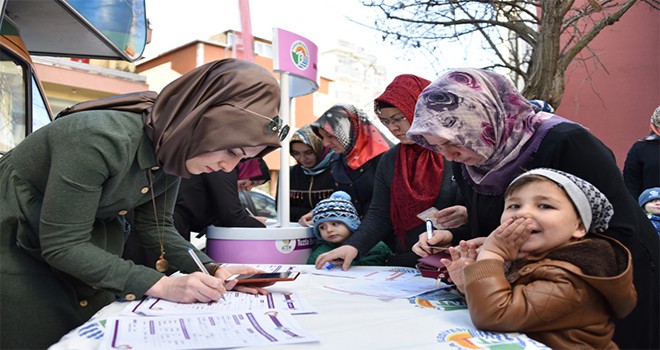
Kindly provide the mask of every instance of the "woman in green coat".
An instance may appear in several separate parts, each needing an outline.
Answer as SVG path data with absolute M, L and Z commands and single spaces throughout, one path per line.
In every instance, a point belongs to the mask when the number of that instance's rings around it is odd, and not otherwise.
M 138 299 L 146 295 L 178 302 L 206 302 L 219 299 L 226 290 L 234 288 L 234 283 L 224 283 L 225 278 L 234 273 L 255 271 L 247 267 L 221 267 L 182 238 L 173 227 L 172 213 L 178 190 L 179 178 L 216 171 L 231 171 L 241 159 L 262 155 L 279 146 L 288 129 L 277 116 L 280 102 L 279 86 L 271 73 L 255 64 L 233 59 L 212 62 L 197 68 L 171 83 L 159 95 L 153 92 L 135 93 L 79 104 L 61 113 L 55 121 L 35 132 L 0 159 L 0 318 L 2 333 L 0 348 L 46 348 L 116 298 Z M 123 242 L 131 230 L 123 217 L 131 208 L 134 212 L 134 233 L 145 248 L 158 253 L 157 270 L 121 259 Z M 192 248 L 211 275 L 201 274 L 187 248 Z M 160 273 L 169 266 L 190 274 L 183 277 L 173 278 Z M 264 290 L 244 288 L 240 290 L 256 293 Z

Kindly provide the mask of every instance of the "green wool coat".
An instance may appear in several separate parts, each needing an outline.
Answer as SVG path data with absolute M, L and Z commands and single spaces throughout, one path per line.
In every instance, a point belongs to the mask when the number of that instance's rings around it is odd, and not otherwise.
M 121 258 L 123 244 L 130 230 L 124 219 L 127 210 L 135 210 L 134 233 L 146 249 L 160 251 L 159 236 L 163 236 L 165 256 L 172 266 L 184 272 L 196 271 L 196 266 L 186 251 L 192 245 L 181 237 L 173 227 L 172 214 L 178 190 L 179 178 L 165 174 L 157 164 L 151 142 L 145 133 L 141 114 L 104 110 L 79 112 L 59 119 L 33 133 L 0 160 L 0 278 L 2 334 L 0 348 L 44 348 L 59 340 L 62 335 L 81 324 L 101 308 L 119 297 L 130 299 L 140 298 L 164 275 L 151 268 L 134 264 Z M 154 213 L 149 173 L 152 173 L 157 219 Z M 200 251 L 199 256 L 203 264 L 213 260 Z

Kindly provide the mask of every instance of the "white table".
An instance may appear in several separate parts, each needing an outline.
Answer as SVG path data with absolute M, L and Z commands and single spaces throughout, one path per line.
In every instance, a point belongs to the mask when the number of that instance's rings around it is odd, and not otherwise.
M 472 324 L 467 310 L 445 311 L 414 306 L 406 299 L 383 300 L 362 296 L 339 294 L 319 288 L 324 285 L 352 283 L 350 279 L 302 273 L 294 282 L 283 282 L 267 288 L 273 291 L 290 291 L 302 296 L 318 314 L 293 315 L 297 322 L 305 329 L 319 338 L 319 342 L 258 347 L 251 347 L 251 349 L 416 349 L 460 348 L 439 341 L 438 336 L 442 334 L 460 337 L 461 331 L 471 331 L 479 333 Z M 75 349 L 79 350 L 99 348 L 100 339 L 89 339 L 79 335 L 79 330 L 87 325 L 83 325 L 68 334 L 50 348 L 52 350 Z M 103 309 L 93 318 L 100 320 L 118 314 L 124 307 L 126 303 L 114 302 Z M 308 265 L 297 265 L 299 271 L 308 271 L 314 266 Z M 374 269 L 386 269 L 386 267 L 370 267 Z M 525 342 L 530 340 L 523 336 Z

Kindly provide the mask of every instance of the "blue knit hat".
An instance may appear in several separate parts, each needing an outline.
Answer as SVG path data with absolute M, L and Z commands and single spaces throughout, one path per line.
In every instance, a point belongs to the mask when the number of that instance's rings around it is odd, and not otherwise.
M 638 200 L 639 205 L 643 208 L 647 203 L 651 201 L 656 199 L 660 199 L 660 187 L 653 187 L 655 188 L 650 188 L 643 191 Z
M 345 224 L 351 232 L 354 232 L 359 226 L 361 222 L 355 208 L 352 204 L 350 195 L 343 191 L 336 191 L 329 197 L 319 202 L 313 210 L 313 232 L 318 239 L 323 240 L 318 229 L 318 227 L 321 223 L 329 221 L 339 221 Z
M 554 113 L 554 108 L 549 104 L 545 101 L 541 100 L 530 100 L 529 102 L 536 108 L 540 111 L 550 113 Z

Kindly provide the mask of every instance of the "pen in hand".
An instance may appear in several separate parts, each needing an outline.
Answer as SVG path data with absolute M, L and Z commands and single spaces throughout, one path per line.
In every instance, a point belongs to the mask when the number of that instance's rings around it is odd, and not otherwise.
M 198 267 L 201 271 L 203 273 L 207 275 L 211 275 L 210 274 L 201 261 L 192 248 L 188 248 L 188 252 Z M 220 297 L 224 300 L 226 300 L 224 294 Z
M 433 234 L 433 223 L 431 219 L 429 218 L 426 219 L 426 223 L 427 239 L 429 240 L 432 238 Z

